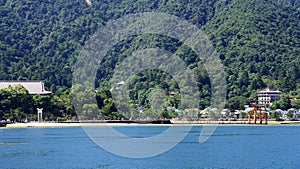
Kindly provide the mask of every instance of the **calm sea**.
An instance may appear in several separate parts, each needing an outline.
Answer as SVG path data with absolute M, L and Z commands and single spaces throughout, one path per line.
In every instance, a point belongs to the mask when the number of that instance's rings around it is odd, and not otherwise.
M 0 129 L 0 168 L 41 169 L 49 169 L 53 168 L 62 169 L 99 169 L 103 168 L 112 169 L 148 169 L 159 168 L 166 169 L 170 168 L 187 169 L 212 168 L 273 168 L 289 168 L 300 169 L 300 126 L 219 126 L 209 140 L 203 144 L 198 144 L 198 138 L 202 127 L 196 125 L 181 143 L 166 153 L 153 157 L 141 159 L 135 159 L 120 157 L 105 151 L 91 141 L 82 128 L 38 128 L 16 129 Z M 148 137 L 152 135 L 158 134 L 167 129 L 169 127 L 155 126 L 148 127 L 142 126 L 136 127 L 114 127 L 119 131 L 129 134 L 138 135 L 142 137 Z

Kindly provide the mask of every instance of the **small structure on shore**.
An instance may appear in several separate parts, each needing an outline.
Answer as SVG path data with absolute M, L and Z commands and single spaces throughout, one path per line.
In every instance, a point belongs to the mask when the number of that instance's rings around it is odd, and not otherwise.
M 43 112 L 43 108 L 37 108 L 38 122 L 42 122 L 43 121 L 43 117 L 42 112 L 43 114 L 42 110 Z
M 267 124 L 267 115 L 268 117 L 267 113 L 263 113 L 262 115 L 262 107 L 264 107 L 264 105 L 260 104 L 251 103 L 250 105 L 254 108 L 253 113 L 253 120 L 255 125 L 257 121 L 257 114 L 260 122 L 261 125 L 264 118 L 265 121 L 265 124 Z M 252 115 L 249 111 L 248 116 L 248 124 L 251 124 L 251 117 Z M 257 112 L 259 109 L 259 113 Z

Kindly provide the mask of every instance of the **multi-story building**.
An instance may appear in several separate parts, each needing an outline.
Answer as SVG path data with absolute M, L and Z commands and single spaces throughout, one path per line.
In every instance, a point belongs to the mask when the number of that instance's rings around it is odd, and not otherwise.
M 262 91 L 258 92 L 258 104 L 267 104 L 272 105 L 272 103 L 278 100 L 280 100 L 282 92 L 277 90 L 266 88 L 268 89 L 266 89 Z

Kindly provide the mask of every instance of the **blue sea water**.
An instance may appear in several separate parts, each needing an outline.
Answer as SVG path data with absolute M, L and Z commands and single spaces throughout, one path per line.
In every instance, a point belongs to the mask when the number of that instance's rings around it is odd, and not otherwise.
M 57 169 L 103 169 L 154 169 L 164 169 L 173 168 L 178 169 L 223 168 L 273 168 L 292 168 L 296 169 L 300 168 L 300 126 L 219 126 L 210 138 L 204 144 L 199 144 L 198 139 L 202 126 L 194 126 L 185 139 L 172 149 L 165 153 L 154 157 L 136 159 L 121 157 L 107 152 L 95 144 L 80 127 L 74 128 L 37 128 L 15 129 L 0 129 L 0 169 L 8 169 L 18 168 L 23 169 Z M 115 129 L 126 134 L 144 137 L 152 136 L 160 133 L 168 128 L 167 126 L 141 126 L 135 127 L 129 126 L 127 127 L 115 127 Z

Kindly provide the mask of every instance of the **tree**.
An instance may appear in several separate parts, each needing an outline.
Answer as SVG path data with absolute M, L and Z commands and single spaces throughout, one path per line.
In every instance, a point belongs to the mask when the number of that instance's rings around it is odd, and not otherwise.
M 299 4 L 297 0 L 286 0 L 278 6 L 278 1 L 273 0 L 255 1 L 256 2 L 239 0 L 231 1 L 209 0 L 201 1 L 167 1 L 163 0 L 147 1 L 127 1 L 113 0 L 102 3 L 94 3 L 92 8 L 86 8 L 86 4 L 81 1 L 64 1 L 55 2 L 26 0 L 22 1 L 9 2 L 1 1 L 0 18 L 1 27 L 0 36 L 0 75 L 1 79 L 25 80 L 30 79 L 43 79 L 52 92 L 60 97 L 56 100 L 51 100 L 52 107 L 51 113 L 60 116 L 72 114 L 72 107 L 67 98 L 56 92 L 62 89 L 71 89 L 73 71 L 77 56 L 85 43 L 98 28 L 110 20 L 122 17 L 124 14 L 148 11 L 165 12 L 186 19 L 205 31 L 219 54 L 225 70 L 228 74 L 227 78 L 228 86 L 228 98 L 239 96 L 249 97 L 256 95 L 256 91 L 266 87 L 274 87 L 286 93 L 295 92 L 295 96 L 300 96 L 299 74 L 300 54 L 299 41 L 300 37 L 299 20 L 300 16 L 299 9 Z M 137 50 L 151 48 L 159 48 L 177 54 L 195 73 L 195 79 L 199 88 L 200 105 L 201 109 L 208 107 L 211 99 L 210 80 L 207 72 L 203 69 L 197 67 L 198 64 L 204 65 L 203 60 L 199 59 L 193 50 L 174 39 L 160 35 L 147 34 L 130 38 L 120 43 L 108 52 L 99 69 L 96 79 L 96 87 L 107 85 L 116 65 Z M 170 77 L 161 72 L 150 70 L 139 74 L 130 88 L 130 103 L 132 108 L 136 104 L 143 104 L 146 108 L 149 107 L 147 100 L 149 96 L 149 89 L 159 87 L 166 90 L 166 93 L 179 91 L 179 85 L 173 81 L 164 81 Z M 179 99 L 169 99 L 170 106 L 181 106 Z M 5 97 L 0 112 L 1 117 L 7 110 Z M 104 112 L 115 112 L 112 108 L 106 107 Z M 290 107 L 280 102 L 279 107 Z M 239 107 L 231 104 L 232 109 Z M 84 96 L 80 101 L 86 101 Z M 101 109 L 104 105 L 98 105 Z M 79 112 L 83 111 L 78 108 Z
M 0 118 L 9 119 L 12 121 L 16 121 L 21 122 L 19 121 L 24 121 L 28 114 L 32 114 L 33 112 L 33 99 L 31 95 L 29 93 L 26 88 L 25 88 L 21 85 L 17 85 L 15 86 L 10 86 L 6 88 L 0 90 L 0 99 L 1 113 L 2 117 Z
M 92 103 L 90 104 L 86 103 L 88 104 L 84 104 L 82 108 L 82 112 L 80 113 L 82 117 L 83 120 L 97 120 L 102 119 L 101 116 L 101 114 L 97 105 L 97 104 Z
M 51 99 L 51 109 L 52 113 L 51 113 L 49 118 L 51 119 L 55 119 L 59 117 L 65 117 L 66 121 L 68 119 L 77 119 L 75 109 L 74 109 L 72 93 L 71 94 L 70 89 L 64 89 L 66 90 L 56 92 L 54 96 Z
M 34 106 L 37 108 L 42 108 L 47 109 L 51 108 L 51 105 L 52 107 L 50 100 L 51 102 L 51 98 L 50 95 L 40 95 L 38 94 L 33 96 Z
M 298 98 L 296 101 L 295 99 L 292 103 L 291 101 L 291 107 L 295 108 L 296 109 L 300 109 L 300 101 Z
M 247 118 L 248 116 L 249 115 L 245 112 L 241 112 L 241 118 Z
M 276 119 L 278 119 L 282 116 L 280 112 L 274 111 L 273 113 L 272 111 L 271 118 Z
M 289 97 L 290 96 L 284 95 L 283 95 L 279 101 L 275 101 L 272 105 L 271 107 L 273 110 L 278 109 L 287 110 L 291 108 L 291 101 Z
M 111 93 L 108 89 L 109 88 L 97 88 L 96 93 L 96 98 L 98 107 L 101 113 L 103 119 L 118 120 L 122 119 L 123 117 L 118 111 L 116 107 Z
M 288 111 L 287 115 L 286 113 L 287 118 L 293 118 L 294 117 L 294 113 L 292 111 Z
M 234 96 L 236 97 L 232 97 L 227 100 L 226 106 L 229 110 L 233 111 L 236 110 L 240 110 L 244 109 L 244 105 L 248 105 L 249 103 L 249 102 L 247 98 L 243 96 Z
M 90 120 L 99 119 L 101 116 L 97 103 L 96 98 L 96 92 L 92 85 L 86 82 L 84 85 L 80 84 L 76 84 L 72 86 L 71 90 L 71 94 L 73 97 L 73 102 L 75 110 L 77 115 L 80 120 Z

